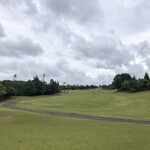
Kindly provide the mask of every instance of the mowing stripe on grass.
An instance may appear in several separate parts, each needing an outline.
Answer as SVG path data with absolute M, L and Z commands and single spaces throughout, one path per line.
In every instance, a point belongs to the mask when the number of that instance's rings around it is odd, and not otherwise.
M 39 111 L 30 109 L 20 108 L 15 106 L 13 106 L 19 102 L 20 101 L 16 101 L 14 102 L 8 102 L 2 105 L 4 107 L 13 109 L 18 110 L 30 112 L 45 114 L 50 115 L 61 116 L 66 117 L 79 118 L 83 119 L 98 120 L 104 121 L 119 122 L 131 123 L 146 124 L 150 124 L 150 121 L 138 120 L 125 119 L 115 118 L 100 117 L 88 116 L 82 116 L 78 115 L 64 114 L 60 113 L 48 112 Z

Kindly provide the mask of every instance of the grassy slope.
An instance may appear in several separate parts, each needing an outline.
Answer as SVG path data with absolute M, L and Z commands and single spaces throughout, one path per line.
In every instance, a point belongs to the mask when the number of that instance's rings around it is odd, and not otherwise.
M 29 108 L 37 110 L 40 110 L 52 112 L 58 112 L 74 114 L 86 115 L 97 116 L 113 117 L 122 118 L 138 119 L 145 120 L 150 120 L 150 92 L 141 92 L 132 94 L 130 93 L 126 93 L 113 91 L 95 90 L 86 90 L 84 91 L 73 91 L 73 93 L 68 95 L 57 96 L 45 97 L 36 97 L 35 100 L 29 101 L 22 101 L 21 103 L 17 104 L 19 107 Z
M 116 123 L 100 121 L 96 121 L 80 119 L 70 118 L 51 116 L 46 115 L 20 111 L 4 108 L 0 106 L 0 149 L 3 150 L 101 150 L 99 149 L 106 150 L 150 150 L 150 125 L 135 124 L 121 123 Z
M 14 110 L 2 107 L 0 102 L 0 150 L 101 150 L 150 150 L 150 125 L 137 124 L 123 123 L 119 123 L 100 121 L 89 120 L 72 118 L 52 116 L 50 115 L 39 114 Z M 77 91 L 70 95 L 57 96 L 49 97 L 32 97 L 36 100 L 22 102 L 22 104 L 17 104 L 21 106 L 28 107 L 31 102 L 31 108 L 36 108 L 40 109 L 41 104 L 41 109 L 45 109 L 45 106 L 47 106 L 47 110 L 51 110 L 56 111 L 60 109 L 65 112 L 67 109 L 67 112 L 77 109 L 77 111 L 92 113 L 96 114 L 101 110 L 106 113 L 106 106 L 109 106 L 112 110 L 109 112 L 113 112 L 113 107 L 117 107 L 121 109 L 125 107 L 129 109 L 134 109 L 134 111 L 138 110 L 138 107 L 144 108 L 148 108 L 149 104 L 148 101 L 149 93 L 137 93 L 137 95 L 133 94 L 119 93 L 107 93 L 107 91 Z M 90 103 L 92 107 L 95 107 L 95 109 L 89 109 Z M 22 99 L 22 97 L 18 97 L 17 99 Z M 129 102 L 130 99 L 133 102 Z M 34 107 L 35 104 L 38 107 Z M 30 98 L 24 98 L 27 99 L 32 99 Z M 145 109 L 144 113 L 147 111 Z M 80 100 L 76 99 L 80 98 Z M 131 106 L 129 107 L 129 103 Z

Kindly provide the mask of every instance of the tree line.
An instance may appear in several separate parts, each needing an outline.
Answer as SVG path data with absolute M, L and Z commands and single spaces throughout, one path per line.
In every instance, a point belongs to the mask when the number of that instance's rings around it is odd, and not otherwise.
M 4 100 L 12 96 L 32 96 L 45 95 L 49 95 L 54 94 L 60 92 L 60 88 L 58 80 L 57 82 L 52 79 L 50 81 L 48 84 L 46 82 L 39 80 L 38 76 L 36 76 L 32 79 L 34 80 L 22 81 L 15 81 L 5 80 L 0 82 L 0 100 Z
M 108 86 L 108 88 L 113 89 L 118 89 L 120 91 L 127 91 L 132 92 L 145 91 L 150 90 L 150 79 L 148 73 L 145 73 L 144 77 L 141 80 L 140 78 L 138 79 L 137 80 L 135 76 L 132 77 L 130 74 L 126 73 L 121 73 L 123 74 L 117 74 L 114 78 L 112 84 Z
M 84 90 L 89 89 L 95 89 L 99 87 L 95 85 L 71 85 L 67 84 L 69 85 L 61 85 L 60 88 L 62 90 L 83 90 L 86 89 Z
M 4 100 L 12 96 L 32 96 L 45 95 L 49 95 L 57 93 L 61 91 L 62 90 L 75 90 L 94 89 L 98 88 L 105 89 L 118 89 L 118 91 L 126 91 L 133 92 L 150 90 L 150 79 L 148 73 L 145 73 L 144 77 L 141 79 L 136 79 L 136 77 L 134 75 L 133 77 L 128 73 L 124 73 L 120 74 L 117 74 L 114 78 L 112 84 L 108 85 L 102 85 L 98 86 L 94 85 L 59 85 L 59 82 L 52 79 L 50 81 L 48 84 L 46 82 L 39 80 L 38 76 L 36 76 L 32 79 L 34 80 L 23 81 L 19 81 L 13 80 L 15 81 L 8 80 L 0 81 L 0 101 L 3 100 Z

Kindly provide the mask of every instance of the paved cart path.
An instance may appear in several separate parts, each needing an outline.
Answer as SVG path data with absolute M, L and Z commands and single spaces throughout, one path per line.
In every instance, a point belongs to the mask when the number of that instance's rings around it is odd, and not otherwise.
M 45 114 L 50 115 L 61 116 L 66 117 L 79 118 L 83 119 L 98 120 L 104 121 L 117 122 L 131 123 L 146 124 L 150 124 L 150 121 L 138 120 L 125 119 L 115 118 L 100 117 L 88 116 L 75 115 L 67 114 L 58 113 L 48 112 L 40 111 L 29 109 L 17 107 L 14 105 L 16 104 L 20 101 L 16 101 L 14 102 L 8 102 L 2 105 L 4 107 L 17 110 L 30 112 L 37 113 Z

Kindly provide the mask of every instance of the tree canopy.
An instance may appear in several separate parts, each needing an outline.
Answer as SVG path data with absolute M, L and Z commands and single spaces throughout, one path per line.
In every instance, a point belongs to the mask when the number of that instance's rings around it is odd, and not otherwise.
M 129 74 L 121 74 L 121 75 L 119 74 L 115 76 L 113 81 L 112 84 L 115 88 L 121 91 L 128 91 L 132 92 L 143 91 L 150 90 L 150 81 L 148 73 L 145 73 L 145 74 L 143 79 L 139 79 L 137 80 L 134 75 L 132 78 Z
M 0 100 L 2 100 L 10 97 L 11 96 L 29 96 L 44 95 L 48 95 L 58 93 L 60 91 L 59 82 L 57 82 L 52 79 L 50 81 L 48 84 L 46 82 L 39 80 L 38 76 L 36 76 L 32 79 L 34 80 L 23 81 L 19 81 L 13 80 L 14 81 L 7 80 L 3 80 L 5 81 L 0 82 Z

